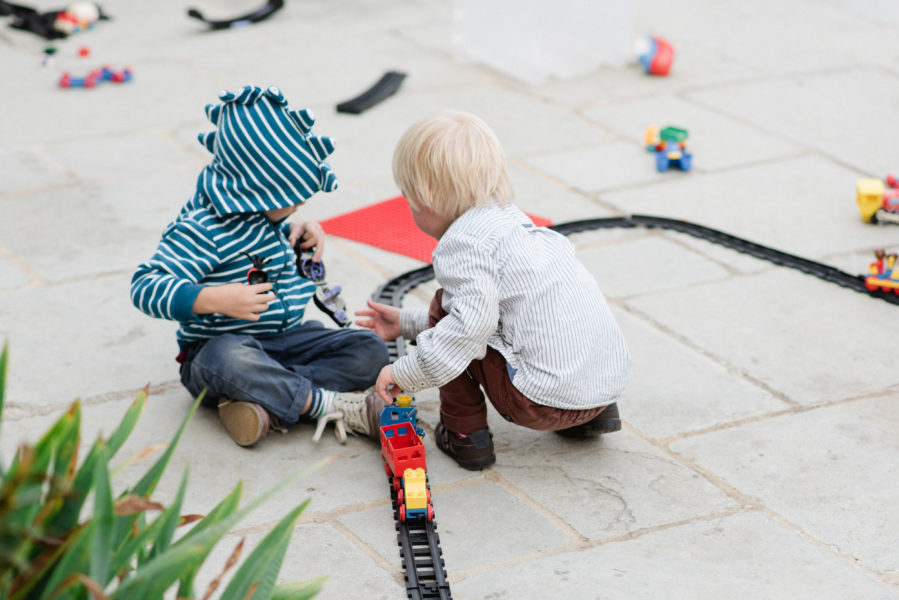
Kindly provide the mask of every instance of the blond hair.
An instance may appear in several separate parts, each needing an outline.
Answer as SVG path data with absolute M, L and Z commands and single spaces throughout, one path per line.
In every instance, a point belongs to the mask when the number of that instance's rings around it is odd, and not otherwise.
M 438 214 L 454 220 L 472 206 L 488 204 L 493 198 L 502 205 L 511 200 L 512 190 L 501 145 L 493 131 L 480 119 L 472 114 L 456 111 L 445 111 L 436 115 L 420 119 L 405 132 L 398 143 L 393 156 L 393 173 L 395 181 L 402 192 L 414 206 L 426 206 Z

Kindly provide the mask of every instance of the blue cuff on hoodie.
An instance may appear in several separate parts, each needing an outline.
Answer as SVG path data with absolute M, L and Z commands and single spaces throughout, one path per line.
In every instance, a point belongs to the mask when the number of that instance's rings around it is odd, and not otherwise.
M 172 299 L 172 314 L 174 318 L 181 322 L 192 321 L 195 316 L 193 309 L 193 305 L 199 293 L 204 286 L 199 285 L 188 282 L 182 285 L 176 290 Z

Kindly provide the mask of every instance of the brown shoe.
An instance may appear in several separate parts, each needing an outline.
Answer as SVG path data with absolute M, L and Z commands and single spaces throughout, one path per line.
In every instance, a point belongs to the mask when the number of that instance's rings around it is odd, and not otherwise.
M 556 431 L 556 433 L 564 437 L 573 438 L 589 438 L 598 436 L 602 434 L 618 431 L 622 428 L 617 403 L 611 403 L 598 415 L 592 419 L 580 425 Z
M 271 418 L 267 411 L 260 405 L 253 403 L 241 401 L 234 401 L 223 398 L 218 403 L 218 412 L 220 419 L 231 438 L 240 446 L 248 447 L 256 444 L 268 434 L 271 428 Z
M 496 459 L 492 438 L 492 433 L 486 428 L 475 431 L 462 438 L 445 428 L 440 422 L 435 429 L 435 440 L 438 447 L 457 462 L 463 468 L 469 470 L 481 470 L 495 463 Z

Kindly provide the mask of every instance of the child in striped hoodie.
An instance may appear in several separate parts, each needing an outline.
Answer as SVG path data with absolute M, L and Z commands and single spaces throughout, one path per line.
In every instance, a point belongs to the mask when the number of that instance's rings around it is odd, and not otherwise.
M 332 330 L 302 316 L 317 286 L 298 272 L 294 243 L 314 251 L 313 260 L 320 261 L 326 236 L 317 222 L 288 223 L 286 219 L 317 191 L 333 192 L 338 183 L 326 158 L 335 148 L 332 140 L 312 134 L 313 115 L 307 110 L 290 110 L 281 90 L 248 86 L 235 93 L 222 91 L 219 104 L 206 106 L 206 114 L 218 130 L 198 137 L 214 157 L 198 176 L 196 190 L 177 216 L 165 229 L 154 256 L 138 267 L 132 279 L 131 298 L 136 307 L 150 316 L 177 321 L 181 383 L 196 397 L 205 389 L 204 406 L 215 407 L 227 432 L 240 446 L 253 446 L 273 428 L 282 429 L 303 419 L 317 420 L 316 441 L 325 423 L 336 420 L 339 439 L 345 441 L 345 428 L 368 435 L 376 431 L 382 400 L 346 393 L 372 386 L 381 368 L 389 362 L 386 344 L 373 332 L 349 329 Z M 248 271 L 262 266 L 267 282 L 247 284 Z
M 496 461 L 482 386 L 494 408 L 508 421 L 537 430 L 552 430 L 569 437 L 590 437 L 620 429 L 617 400 L 627 381 L 631 364 L 627 346 L 595 279 L 576 258 L 573 246 L 563 235 L 537 226 L 510 201 L 512 193 L 501 145 L 491 130 L 476 116 L 458 112 L 447 112 L 415 122 L 400 140 L 393 156 L 394 178 L 408 202 L 417 227 L 439 241 L 433 252 L 434 275 L 442 288 L 436 292 L 428 310 L 398 308 L 374 302 L 355 314 L 369 318 L 357 324 L 370 328 L 386 340 L 402 335 L 417 342 L 414 350 L 381 370 L 374 390 L 387 402 L 391 384 L 410 392 L 439 386 L 441 420 L 434 431 L 437 445 L 465 469 L 480 470 Z

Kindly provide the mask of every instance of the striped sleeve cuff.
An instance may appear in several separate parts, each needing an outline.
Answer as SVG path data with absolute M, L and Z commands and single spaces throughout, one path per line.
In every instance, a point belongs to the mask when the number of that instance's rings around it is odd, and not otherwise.
M 406 308 L 408 309 L 401 309 L 399 323 L 402 337 L 410 340 L 414 339 L 422 332 L 428 329 L 428 310 L 423 308 Z
M 397 385 L 402 389 L 407 392 L 413 393 L 433 386 L 428 382 L 427 378 L 418 361 L 414 351 L 400 358 L 392 364 L 391 370 L 393 378 Z
M 176 320 L 183 322 L 191 320 L 195 317 L 193 310 L 193 305 L 199 293 L 204 287 L 190 282 L 186 282 L 173 293 L 171 313 Z

